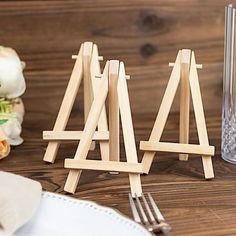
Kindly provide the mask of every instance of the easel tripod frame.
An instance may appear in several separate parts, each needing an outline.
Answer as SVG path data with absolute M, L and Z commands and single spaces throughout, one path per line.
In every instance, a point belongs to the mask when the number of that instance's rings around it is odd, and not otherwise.
M 196 64 L 195 56 L 194 52 L 188 49 L 179 50 L 175 63 L 170 63 L 170 66 L 174 67 L 171 74 L 163 99 L 161 103 L 157 117 L 150 136 L 149 141 L 140 141 L 140 149 L 145 151 L 142 162 L 144 173 L 148 174 L 156 152 L 158 151 L 163 152 L 170 152 L 179 153 L 179 160 L 188 160 L 188 154 L 198 154 L 202 156 L 203 168 L 206 180 L 214 178 L 214 172 L 211 158 L 214 154 L 214 146 L 210 146 L 209 144 L 203 107 L 197 70 L 197 68 L 201 68 L 202 66 Z M 174 143 L 160 142 L 161 136 L 164 130 L 165 125 L 179 84 L 181 85 L 180 98 L 180 143 Z M 194 114 L 195 114 L 197 129 L 199 140 L 199 145 L 193 144 L 189 144 L 189 115 L 190 91 L 192 97 Z
M 79 181 L 82 169 L 99 170 L 108 171 L 127 172 L 129 176 L 131 191 L 133 197 L 142 195 L 142 190 L 141 185 L 140 174 L 143 173 L 142 164 L 138 162 L 137 154 L 134 135 L 129 99 L 124 66 L 123 62 L 120 62 L 115 60 L 107 61 L 107 62 L 103 72 L 99 86 L 94 92 L 95 96 L 89 113 L 87 119 L 74 159 L 65 159 L 65 168 L 71 169 L 66 182 L 64 190 L 71 193 L 75 192 L 77 185 Z M 99 118 L 107 97 L 109 101 L 109 161 L 99 160 L 86 160 L 89 151 L 89 147 L 92 141 Z M 119 115 L 120 114 L 121 118 L 127 162 L 119 162 Z

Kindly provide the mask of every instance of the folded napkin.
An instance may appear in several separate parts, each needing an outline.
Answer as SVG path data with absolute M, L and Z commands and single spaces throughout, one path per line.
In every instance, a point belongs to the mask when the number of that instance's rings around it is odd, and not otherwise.
M 4 158 L 5 157 L 9 154 L 10 150 L 10 145 L 6 136 L 1 127 L 0 128 L 0 159 Z
M 6 236 L 14 234 L 14 232 L 30 220 L 34 214 L 41 200 L 42 188 L 40 183 L 17 175 L 4 172 L 0 172 L 0 232 L 0 236 Z

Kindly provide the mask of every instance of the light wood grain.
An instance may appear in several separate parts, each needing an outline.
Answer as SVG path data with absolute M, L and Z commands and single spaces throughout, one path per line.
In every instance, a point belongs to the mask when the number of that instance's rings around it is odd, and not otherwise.
M 163 142 L 145 141 L 141 141 L 140 144 L 140 149 L 146 151 L 153 151 L 166 152 L 170 152 L 188 154 L 208 155 L 212 156 L 213 155 L 215 150 L 214 146 L 204 145 L 206 146 L 194 144 L 185 144 L 179 143 Z
M 43 139 L 46 140 L 79 140 L 81 139 L 83 135 L 83 131 L 43 131 Z M 109 132 L 107 131 L 96 131 L 92 139 L 95 140 L 101 140 L 106 141 L 104 140 L 109 140 Z
M 119 103 L 117 89 L 118 78 L 119 70 L 119 61 L 117 60 L 110 60 L 109 67 L 109 92 L 108 96 L 109 120 L 109 157 L 110 161 L 119 161 L 120 159 L 120 148 L 119 121 Z
M 65 159 L 65 168 L 73 169 L 90 170 L 111 171 L 117 172 L 134 173 L 143 173 L 142 170 L 143 170 L 142 165 L 141 163 L 118 162 L 107 161 L 87 160 L 81 160 Z
M 125 63 L 121 62 L 120 63 L 118 86 L 117 91 L 118 89 L 118 98 L 121 117 L 121 120 L 124 140 L 125 154 L 126 154 L 127 164 L 130 163 L 138 163 L 138 159 L 137 154 L 135 142 L 134 131 L 131 112 L 129 97 L 126 79 L 125 76 L 125 69 L 124 64 Z M 140 176 L 139 174 L 129 174 L 129 178 L 131 187 L 131 193 L 133 197 L 142 195 L 141 181 Z M 132 172 L 134 171 L 129 171 Z
M 202 100 L 200 91 L 200 87 L 198 77 L 196 66 L 195 56 L 194 52 L 192 52 L 191 59 L 191 63 L 189 77 L 191 92 L 193 102 L 194 112 L 196 118 L 196 122 L 198 134 L 200 145 L 209 145 L 209 143 L 204 113 Z M 203 167 L 206 179 L 210 179 L 214 178 L 214 172 L 212 163 L 211 156 L 207 155 L 203 155 L 202 157 Z
M 180 113 L 179 142 L 182 143 L 188 143 L 189 141 L 189 122 L 190 102 L 190 96 L 189 77 L 189 73 L 191 58 L 191 50 L 189 49 L 184 49 L 183 51 L 182 49 L 181 62 L 181 69 L 180 90 Z M 179 154 L 179 159 L 184 161 L 188 160 L 188 155 L 186 154 Z
M 84 42 L 83 45 L 83 77 L 84 93 L 83 91 L 84 99 L 84 123 L 86 123 L 87 117 L 91 107 L 93 99 L 93 92 L 92 83 L 91 72 L 90 67 L 91 69 L 91 64 L 93 49 L 93 43 L 91 42 Z M 96 145 L 94 141 L 92 141 L 90 148 L 90 150 L 94 150 Z
M 101 78 L 96 78 L 96 74 L 101 73 L 101 70 L 99 61 L 99 57 L 100 57 L 101 60 L 101 57 L 98 52 L 98 48 L 96 44 L 94 44 L 93 47 L 93 51 L 91 60 L 90 69 L 92 81 L 92 87 L 94 96 L 97 96 L 98 90 L 99 92 L 99 87 Z M 105 104 L 102 109 L 98 123 L 98 131 L 107 132 L 108 132 L 108 125 L 107 120 L 106 109 Z M 101 156 L 102 160 L 108 161 L 109 159 L 109 140 L 105 141 L 106 140 L 100 140 L 100 143 L 99 141 Z

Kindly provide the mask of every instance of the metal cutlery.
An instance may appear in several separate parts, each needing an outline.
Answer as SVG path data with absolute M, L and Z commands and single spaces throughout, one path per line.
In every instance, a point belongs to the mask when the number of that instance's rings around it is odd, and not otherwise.
M 156 204 L 150 193 L 147 193 L 148 201 L 147 200 L 143 194 L 141 198 L 140 198 L 136 196 L 134 200 L 131 195 L 132 194 L 129 194 L 129 198 L 131 209 L 133 216 L 134 220 L 138 223 L 143 224 L 146 229 L 150 232 L 157 233 L 161 232 L 166 236 L 172 236 L 171 229 L 170 225 L 166 223 L 165 219 L 164 218 Z

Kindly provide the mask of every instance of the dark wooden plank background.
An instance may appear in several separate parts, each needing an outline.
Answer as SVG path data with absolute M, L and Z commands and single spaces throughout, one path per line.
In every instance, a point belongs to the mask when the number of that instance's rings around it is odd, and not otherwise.
M 187 162 L 179 162 L 176 155 L 168 154 L 160 154 L 153 164 L 150 175 L 142 177 L 143 190 L 152 192 L 160 207 L 172 227 L 175 235 L 236 235 L 236 203 L 236 167 L 221 160 L 220 153 L 221 104 L 222 91 L 224 28 L 224 7 L 229 1 L 215 0 L 132 0 L 127 1 L 109 0 L 70 1 L 0 1 L 0 44 L 15 48 L 27 65 L 25 73 L 28 88 L 23 97 L 26 109 L 26 113 L 23 130 L 24 144 L 13 149 L 10 156 L 0 162 L 0 169 L 30 177 L 41 182 L 45 190 L 63 193 L 63 188 L 68 171 L 63 168 L 63 158 L 73 156 L 77 143 L 63 143 L 59 153 L 57 162 L 53 165 L 44 164 L 42 160 L 47 143 L 41 140 L 42 131 L 52 129 L 74 62 L 70 55 L 77 53 L 81 42 L 92 41 L 98 44 L 100 53 L 106 59 L 119 59 L 125 62 L 127 72 L 132 78 L 128 83 L 132 107 L 137 146 L 140 140 L 146 140 L 149 135 L 171 71 L 167 64 L 175 59 L 178 49 L 189 48 L 195 50 L 197 62 L 203 64 L 203 69 L 199 73 L 210 141 L 216 148 L 214 163 L 216 178 L 211 181 L 204 181 L 201 160 L 197 157 L 192 158 Z M 130 217 L 127 194 L 130 190 L 127 175 L 111 176 L 107 173 L 91 171 L 84 171 L 75 197 L 92 200 L 104 205 L 114 207 Z M 176 99 L 162 139 L 170 141 L 178 141 L 178 99 Z M 82 129 L 83 116 L 82 91 L 74 106 L 68 129 Z M 190 134 L 191 142 L 197 142 L 197 137 L 194 117 L 191 115 Z M 99 158 L 98 149 L 90 154 L 91 158 Z M 140 160 L 143 153 L 139 152 Z

